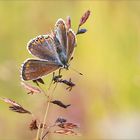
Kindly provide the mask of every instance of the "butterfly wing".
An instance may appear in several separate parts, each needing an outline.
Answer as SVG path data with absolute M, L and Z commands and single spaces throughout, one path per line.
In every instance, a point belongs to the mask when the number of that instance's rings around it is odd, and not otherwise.
M 58 40 L 60 44 L 59 47 L 61 47 L 62 52 L 64 52 L 66 56 L 67 44 L 67 36 L 66 25 L 63 19 L 58 19 L 55 25 L 56 26 L 55 31 L 56 37 Z
M 69 31 L 67 33 L 67 59 L 69 60 L 72 55 L 73 52 L 76 45 L 76 38 L 75 33 L 71 30 L 73 29 L 69 29 Z
M 56 32 L 56 37 L 60 43 L 60 45 L 59 45 L 62 49 L 62 50 L 65 54 L 67 58 L 66 62 L 67 61 L 70 59 L 70 58 L 74 50 L 74 48 L 76 45 L 76 38 L 75 34 L 72 30 L 67 24 L 67 27 L 63 19 L 58 19 L 58 21 L 56 23 L 56 27 L 55 34 Z M 69 22 L 71 22 L 70 20 Z
M 57 54 L 55 45 L 54 40 L 50 37 L 52 36 L 46 35 L 41 35 L 43 36 L 39 36 L 35 38 L 30 41 L 29 42 L 27 46 L 28 49 L 30 53 L 39 58 L 42 59 L 54 61 L 59 61 L 59 59 L 58 54 Z
M 23 80 L 35 80 L 52 72 L 56 70 L 62 66 L 62 64 L 57 63 L 53 61 L 38 60 L 34 59 L 29 59 L 25 61 L 22 67 L 21 74 Z

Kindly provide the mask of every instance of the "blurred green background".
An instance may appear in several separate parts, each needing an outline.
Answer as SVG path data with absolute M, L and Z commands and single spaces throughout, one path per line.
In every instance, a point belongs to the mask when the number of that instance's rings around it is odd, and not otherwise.
M 17 101 L 26 108 L 32 111 L 38 119 L 40 119 L 46 104 L 43 95 L 27 95 L 25 90 L 20 86 L 20 67 L 25 59 L 34 57 L 27 52 L 26 45 L 29 40 L 41 34 L 46 34 L 52 30 L 56 21 L 60 17 L 64 19 L 68 16 L 70 16 L 72 20 L 72 28 L 76 31 L 80 18 L 86 10 L 91 10 L 91 15 L 89 19 L 83 27 L 87 28 L 88 32 L 82 35 L 77 36 L 77 46 L 74 55 L 74 59 L 70 65 L 85 75 L 81 76 L 71 70 L 63 72 L 65 79 L 73 78 L 71 80 L 77 84 L 70 93 L 65 90 L 65 85 L 58 85 L 53 98 L 62 100 L 65 103 L 71 103 L 72 105 L 69 109 L 65 110 L 53 105 L 51 105 L 47 122 L 52 124 L 58 116 L 62 116 L 73 122 L 80 124 L 81 127 L 79 131 L 83 135 L 80 137 L 74 136 L 52 135 L 51 134 L 50 139 L 57 140 L 88 140 L 99 139 L 103 140 L 108 139 L 140 139 L 140 1 L 91 1 L 71 1 L 55 0 L 53 1 L 5 1 L 0 1 L 0 96 L 10 98 Z M 8 105 L 0 101 L 0 140 L 33 140 L 36 134 L 36 132 L 29 130 L 28 126 L 32 119 L 29 115 L 18 114 L 8 110 Z M 51 75 L 44 78 L 48 86 L 51 80 Z

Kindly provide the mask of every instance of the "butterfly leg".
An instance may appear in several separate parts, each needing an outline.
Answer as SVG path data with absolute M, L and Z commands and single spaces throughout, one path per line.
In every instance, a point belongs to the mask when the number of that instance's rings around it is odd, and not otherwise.
M 35 83 L 36 83 L 37 86 L 39 86 L 39 83 L 44 84 L 45 84 L 45 83 L 42 78 L 39 78 L 35 80 L 31 80 Z
M 62 68 L 60 68 L 59 71 L 58 75 L 62 74 L 61 73 Z
M 55 72 L 53 72 L 52 80 L 51 80 L 48 90 L 51 88 L 52 83 L 55 83 L 54 79 L 55 75 Z
M 53 74 L 52 81 L 54 85 L 56 82 L 55 78 L 56 80 L 55 72 L 53 72 Z
M 39 84 L 37 80 L 32 80 L 38 87 L 39 85 Z

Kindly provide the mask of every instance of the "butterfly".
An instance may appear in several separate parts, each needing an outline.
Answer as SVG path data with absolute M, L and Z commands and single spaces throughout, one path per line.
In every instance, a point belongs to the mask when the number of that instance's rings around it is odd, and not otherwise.
M 38 36 L 35 38 L 29 41 L 28 45 L 27 43 L 27 48 L 29 52 L 30 53 L 36 57 L 40 58 L 38 59 L 27 59 L 23 64 L 21 70 L 21 75 L 22 79 L 26 81 L 29 80 L 35 80 L 41 78 L 41 77 L 51 73 L 52 72 L 61 68 L 68 69 L 70 60 L 72 56 L 74 49 L 76 45 L 76 36 L 74 32 L 71 28 L 71 24 L 70 17 L 66 22 L 62 19 L 58 19 L 55 25 L 55 28 L 52 34 L 42 35 Z

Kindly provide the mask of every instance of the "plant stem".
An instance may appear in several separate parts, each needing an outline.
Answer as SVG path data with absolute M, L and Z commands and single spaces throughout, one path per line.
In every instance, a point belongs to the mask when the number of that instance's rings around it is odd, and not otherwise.
M 44 118 L 43 123 L 43 125 L 40 138 L 42 139 L 40 140 L 42 140 L 43 133 L 44 129 L 44 127 L 48 113 L 50 105 L 52 98 L 54 92 L 57 86 L 57 82 L 53 90 L 51 90 L 53 91 L 49 93 L 48 98 L 47 106 Z
M 41 129 L 41 122 L 38 127 L 37 134 L 36 134 L 36 140 L 39 140 L 40 129 Z M 42 93 L 44 93 L 44 94 L 48 99 L 49 100 L 49 99 L 46 93 L 44 90 L 40 85 L 37 85 L 41 89 Z M 43 125 L 43 128 L 44 128 L 44 125 Z M 44 123 L 43 124 L 44 124 Z
M 39 140 L 39 135 L 41 123 L 40 123 L 38 127 L 37 135 L 36 136 L 36 140 Z
M 40 136 L 42 140 L 42 137 L 44 129 L 44 124 L 45 124 L 48 113 L 50 104 L 50 99 L 47 103 L 47 106 L 44 118 L 43 123 L 42 131 L 41 132 L 41 136 Z

